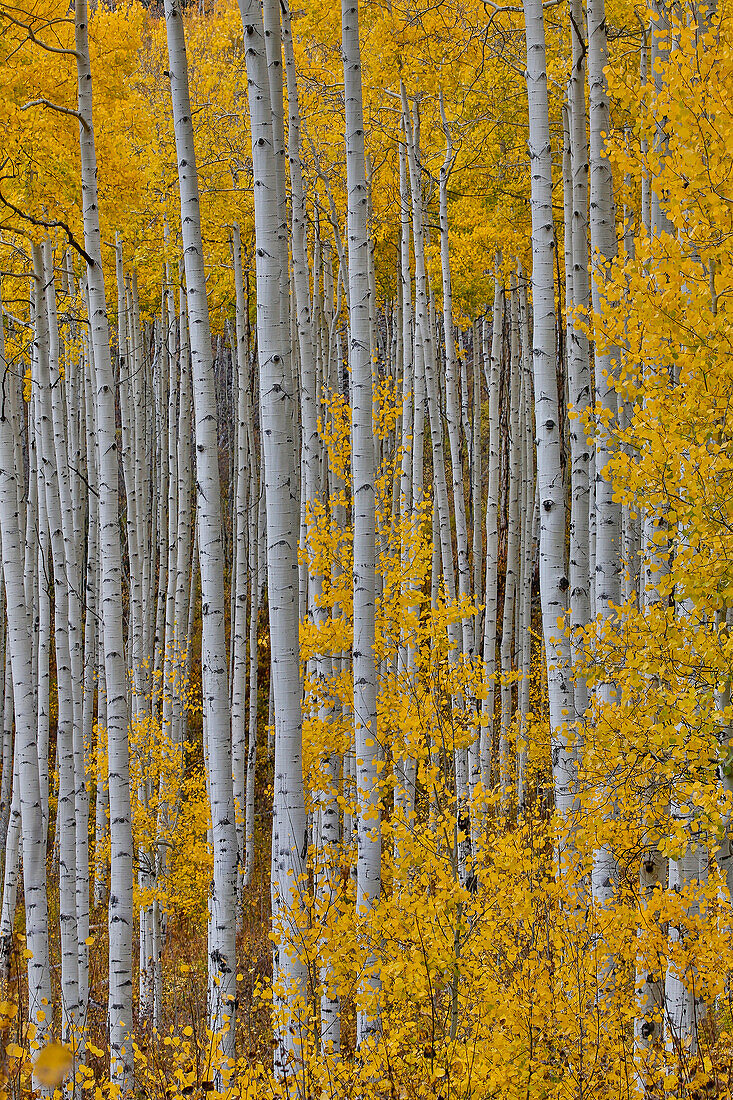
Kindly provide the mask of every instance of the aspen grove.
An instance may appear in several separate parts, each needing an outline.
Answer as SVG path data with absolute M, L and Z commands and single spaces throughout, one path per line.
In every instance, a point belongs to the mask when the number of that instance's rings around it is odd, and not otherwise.
M 0 0 L 0 1099 L 193 1100 L 594 1100 L 733 1099 L 733 321 L 733 6 L 722 0 L 304 0 Z

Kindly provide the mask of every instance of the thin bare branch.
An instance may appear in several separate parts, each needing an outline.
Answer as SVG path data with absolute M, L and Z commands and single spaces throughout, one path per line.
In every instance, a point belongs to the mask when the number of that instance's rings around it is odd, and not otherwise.
M 24 111 L 35 106 L 43 106 L 61 113 L 77 118 L 86 132 L 89 132 L 89 125 L 77 110 L 56 104 L 44 98 L 41 98 L 36 100 L 30 101 L 20 107 L 19 110 Z
M 6 8 L 1 8 L 0 13 L 12 23 L 25 31 L 32 42 L 48 52 L 69 56 L 78 57 L 75 50 L 59 47 L 52 46 L 38 38 L 30 26 L 12 16 Z

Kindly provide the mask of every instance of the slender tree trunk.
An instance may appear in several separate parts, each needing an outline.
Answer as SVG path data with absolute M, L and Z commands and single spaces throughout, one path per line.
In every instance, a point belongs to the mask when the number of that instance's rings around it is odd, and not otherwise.
M 23 839 L 23 877 L 26 941 L 28 952 L 28 1020 L 37 1026 L 37 1037 L 43 1046 L 51 1021 L 51 984 L 46 876 L 46 848 L 40 792 L 33 659 L 30 641 L 31 624 L 24 582 L 24 564 L 19 535 L 21 529 L 18 502 L 17 470 L 12 424 L 6 415 L 0 415 L 0 531 L 10 659 L 16 730 L 13 773 L 18 776 L 18 798 Z M 0 298 L 0 366 L 4 376 L 7 369 L 2 318 L 2 302 Z M 6 850 L 6 876 L 14 861 Z M 6 688 L 6 700 L 10 697 L 8 684 Z
M 483 647 L 483 658 L 486 693 L 482 703 L 482 716 L 480 750 L 481 785 L 488 791 L 492 776 L 492 757 L 496 678 L 496 647 L 498 612 L 499 507 L 500 467 L 500 435 L 499 412 L 502 334 L 503 291 L 500 281 L 497 258 L 495 277 L 490 353 L 484 356 L 490 365 L 487 380 L 489 395 L 489 463 L 486 511 L 486 540 L 485 609 Z M 484 329 L 484 351 L 489 352 L 487 326 L 485 322 Z
M 557 620 L 565 616 L 568 582 L 565 560 L 565 513 L 556 365 L 551 149 L 548 112 L 544 21 L 541 0 L 524 0 L 527 55 L 526 75 L 529 107 L 529 147 L 531 183 L 532 241 L 532 293 L 534 312 L 533 351 L 537 444 L 537 472 L 540 501 L 540 590 L 547 669 L 555 803 L 559 813 L 566 814 L 572 805 L 574 782 L 572 755 L 568 748 L 565 724 L 573 706 L 568 639 Z
M 241 0 L 240 9 L 245 35 L 255 189 L 255 216 L 260 415 L 264 457 L 263 469 L 266 499 L 267 566 L 271 651 L 271 675 L 275 728 L 275 826 L 273 832 L 273 921 L 282 941 L 289 921 L 297 922 L 300 903 L 300 876 L 304 872 L 307 838 L 302 772 L 302 742 L 298 623 L 299 589 L 297 552 L 299 535 L 299 489 L 294 447 L 294 394 L 290 362 L 289 315 L 283 315 L 280 285 L 287 284 L 287 253 L 278 230 L 278 209 L 271 196 L 276 193 L 276 169 L 269 80 L 267 75 L 263 23 L 259 0 Z M 300 1016 L 307 989 L 304 963 L 280 941 L 275 950 L 275 972 L 285 987 L 290 1024 L 276 1026 L 275 1066 L 280 1075 L 286 1074 L 289 1063 L 298 1056 Z
M 202 682 L 208 746 L 207 758 L 214 853 L 214 867 L 209 936 L 209 972 L 211 980 L 210 1024 L 224 1059 L 234 1055 L 236 979 L 235 948 L 236 920 L 237 845 L 232 780 L 231 741 L 226 644 L 223 545 L 218 458 L 217 423 L 213 365 L 200 219 L 198 184 L 189 93 L 187 63 L 182 11 L 179 0 L 167 0 L 165 8 L 175 134 L 178 164 L 195 420 L 198 547 L 202 595 Z
M 351 442 L 351 463 L 354 530 L 353 643 L 354 721 L 357 773 L 357 912 L 365 916 L 379 895 L 381 883 L 381 829 L 378 773 L 377 674 L 375 659 L 375 476 L 373 426 L 373 386 L 370 350 L 368 253 L 369 245 L 367 226 L 368 197 L 366 184 L 358 10 L 357 0 L 342 0 L 342 43 L 345 85 L 348 222 Z M 363 1042 L 379 1028 L 376 1005 L 361 1009 L 357 1015 L 357 1043 Z M 369 984 L 375 996 L 380 985 L 375 957 L 369 961 Z
M 75 13 L 83 214 L 85 248 L 93 262 L 87 264 L 87 273 L 96 411 L 101 577 L 100 595 L 106 685 L 111 855 L 111 874 L 109 904 L 109 1020 L 111 1057 L 111 1078 L 125 1096 L 132 1088 L 133 1053 L 129 1033 L 132 1022 L 132 948 L 133 914 L 132 843 L 129 780 L 127 685 L 124 656 L 118 472 L 114 394 L 99 224 L 96 157 L 92 113 L 92 83 L 88 43 L 86 0 L 76 0 Z

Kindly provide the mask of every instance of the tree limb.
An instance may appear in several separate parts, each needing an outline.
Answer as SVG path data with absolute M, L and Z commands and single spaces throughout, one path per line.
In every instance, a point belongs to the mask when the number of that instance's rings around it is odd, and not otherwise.
M 19 110 L 24 111 L 32 107 L 40 105 L 64 114 L 72 116 L 78 119 L 84 130 L 88 133 L 90 129 L 87 122 L 77 110 L 58 105 L 44 98 L 41 98 L 36 100 L 30 101 L 20 107 Z
M 94 267 L 95 262 L 82 246 L 75 238 L 67 223 L 59 219 L 40 219 L 24 212 L 3 196 L 0 190 L 0 202 L 21 218 L 36 226 L 48 229 L 55 228 L 61 228 L 66 233 L 69 243 L 85 260 L 89 266 Z
M 6 8 L 2 8 L 2 15 L 15 25 L 25 30 L 28 36 L 32 42 L 48 52 L 69 56 L 77 57 L 77 53 L 75 50 L 59 47 L 52 46 L 40 40 L 29 26 L 11 15 Z

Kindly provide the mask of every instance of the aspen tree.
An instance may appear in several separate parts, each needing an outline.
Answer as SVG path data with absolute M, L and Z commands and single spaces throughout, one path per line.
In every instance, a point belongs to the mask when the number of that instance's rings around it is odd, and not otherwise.
M 108 824 L 109 804 L 109 792 L 108 769 L 105 762 L 107 751 L 106 691 L 104 669 L 103 636 L 102 631 L 98 629 L 97 658 L 96 662 L 97 692 L 97 723 L 95 817 L 95 867 L 93 900 L 95 908 L 103 904 L 107 883 L 107 869 L 106 856 L 103 851 Z M 97 570 L 98 578 L 101 573 L 101 562 Z
M 452 314 L 452 294 L 450 264 L 448 215 L 448 181 L 454 158 L 450 128 L 443 107 L 441 93 L 441 116 L 446 142 L 446 155 L 440 171 L 439 204 L 443 306 L 443 322 L 445 349 L 446 416 L 448 429 L 453 487 L 453 498 L 456 532 L 459 599 L 466 600 L 470 598 L 471 584 L 469 550 L 460 441 L 460 426 L 456 388 L 456 353 Z M 469 615 L 462 616 L 462 647 L 464 656 L 471 657 L 473 649 L 472 624 Z M 460 363 L 465 367 L 465 356 Z
M 251 886 L 255 856 L 255 787 L 258 729 L 258 666 L 259 660 L 257 638 L 261 586 L 266 569 L 266 549 L 263 545 L 262 534 L 265 528 L 264 494 L 261 489 L 256 462 L 257 456 L 253 430 L 250 422 L 249 438 L 250 458 L 249 557 L 250 593 L 249 644 L 249 699 L 245 805 L 245 845 L 244 886 Z
M 289 112 L 288 135 L 288 154 L 290 167 L 292 220 L 292 259 L 295 314 L 300 370 L 302 502 L 307 536 L 314 523 L 314 511 L 321 486 L 321 448 L 318 433 L 318 391 L 315 330 L 310 294 L 306 234 L 306 212 L 302 173 L 300 141 L 301 126 L 298 92 L 289 8 L 283 7 L 283 36 L 285 52 Z M 320 834 L 316 841 L 317 858 L 323 865 L 318 876 L 318 891 L 331 900 L 335 897 L 339 835 L 338 774 L 341 766 L 338 754 L 329 750 L 325 760 L 326 788 L 318 798 L 318 825 Z M 331 968 L 327 965 L 321 969 L 325 989 L 321 998 L 321 1044 L 336 1051 L 340 1050 L 340 1023 L 338 998 L 329 993 L 332 982 Z M 320 626 L 326 622 L 327 610 L 322 606 L 323 578 L 319 572 L 309 563 L 307 580 L 308 588 L 307 606 L 309 619 Z M 323 695 L 319 710 L 321 720 L 328 721 L 330 708 L 325 696 L 331 664 L 325 656 L 315 658 L 314 671 Z M 313 275 L 313 301 L 317 302 L 319 277 L 316 252 Z
M 485 362 L 489 364 L 486 381 L 489 394 L 489 463 L 486 511 L 486 539 L 485 606 L 483 648 L 484 673 L 487 685 L 485 697 L 482 701 L 482 718 L 480 748 L 480 770 L 482 786 L 488 790 L 492 775 L 492 750 L 496 673 L 496 646 L 498 610 L 499 507 L 500 465 L 500 436 L 499 411 L 503 304 L 503 292 L 500 281 L 497 260 L 494 284 L 494 296 L 490 347 L 488 337 L 488 325 L 484 323 Z
M 6 679 L 5 692 L 6 708 L 14 703 L 16 733 L 13 758 L 14 795 L 17 781 L 17 800 L 23 837 L 23 884 L 27 949 L 30 953 L 28 960 L 28 1020 L 36 1026 L 38 1039 L 43 1043 L 51 1022 L 51 979 L 49 949 L 48 905 L 46 876 L 46 845 L 41 804 L 37 744 L 37 720 L 33 687 L 33 662 L 30 641 L 30 618 L 24 582 L 24 565 L 21 545 L 13 425 L 3 410 L 0 420 L 0 526 L 9 660 L 11 676 Z M 0 367 L 5 377 L 7 369 L 1 294 L 0 297 Z M 16 871 L 17 861 L 6 844 L 5 876 Z M 11 714 L 6 713 L 3 723 L 7 729 Z M 8 929 L 3 926 L 3 953 Z M 5 911 L 5 889 L 2 906 Z
M 202 592 L 202 675 L 207 738 L 207 772 L 210 791 L 214 861 L 209 938 L 209 968 L 212 999 L 210 1014 L 212 1031 L 217 1035 L 222 1057 L 231 1058 L 234 1050 L 234 1007 L 236 992 L 235 933 L 237 846 L 232 782 L 231 741 L 224 613 L 224 582 L 216 407 L 211 344 L 201 233 L 198 186 L 182 10 L 177 0 L 168 0 L 165 10 L 178 167 L 193 389 L 196 448 L 198 550 Z
M 470 452 L 471 492 L 472 553 L 473 577 L 473 598 L 477 608 L 474 618 L 474 635 L 472 651 L 474 655 L 479 653 L 479 640 L 481 629 L 481 607 L 483 600 L 483 562 L 482 485 L 483 479 L 481 423 L 482 402 L 481 397 L 481 363 L 482 353 L 481 326 L 479 320 L 474 320 L 472 328 L 472 394 L 473 408 L 472 440 Z M 472 793 L 479 774 L 478 756 L 479 740 L 477 735 L 474 745 L 469 748 L 469 762 L 472 753 L 475 759 L 473 770 L 469 763 L 469 786 Z
M 617 256 L 612 173 L 607 157 L 603 156 L 604 135 L 610 131 L 610 114 L 605 70 L 607 51 L 605 0 L 590 0 L 587 4 L 590 161 L 590 230 L 592 261 L 592 302 L 595 315 L 602 316 L 604 307 L 603 293 L 604 267 Z M 606 468 L 611 454 L 608 434 L 616 424 L 617 406 L 612 363 L 617 354 L 617 349 L 601 350 L 600 340 L 596 339 L 594 346 L 595 359 L 594 382 L 596 402 L 603 414 L 603 422 L 596 431 L 594 462 L 594 503 L 595 525 L 593 598 L 595 615 L 601 620 L 613 618 L 620 599 L 621 552 L 620 507 L 614 496 L 614 488 Z M 615 859 L 610 849 L 604 847 L 595 852 L 592 877 L 593 896 L 596 902 L 607 904 L 612 899 L 616 874 Z M 610 702 L 616 696 L 612 683 L 603 683 L 600 688 L 601 697 Z
M 73 752 L 74 698 L 69 632 L 72 563 L 67 561 L 66 549 L 69 514 L 68 476 L 60 477 L 60 442 L 54 430 L 53 404 L 58 407 L 59 386 L 52 386 L 58 371 L 58 332 L 56 321 L 53 267 L 49 272 L 42 246 L 33 245 L 34 273 L 36 280 L 35 337 L 36 428 L 39 445 L 38 454 L 39 497 L 43 499 L 51 546 L 50 574 L 53 579 L 54 601 L 54 639 L 58 708 L 56 743 L 58 770 L 59 910 L 61 953 L 62 1033 L 66 1042 L 71 1040 L 77 1025 L 79 1009 L 78 960 L 79 951 L 76 912 L 76 862 L 74 764 Z
M 19 771 L 20 763 L 17 752 L 13 759 L 10 809 L 7 834 L 5 840 L 5 852 L 2 900 L 2 909 L 0 913 L 0 976 L 5 984 L 10 979 L 13 950 L 13 932 L 15 925 L 18 888 L 21 871 L 20 864 L 21 835 L 20 784 Z M 9 687 L 6 697 L 7 724 L 12 728 L 12 688 Z
M 271 197 L 276 194 L 276 171 L 270 88 L 267 72 L 262 15 L 259 0 L 240 0 L 240 12 L 244 29 L 251 125 L 254 178 L 260 414 L 266 508 L 268 598 L 271 645 L 271 674 L 275 727 L 275 793 L 273 841 L 273 919 L 282 936 L 287 915 L 298 911 L 307 845 L 307 835 L 302 774 L 302 740 L 298 627 L 299 587 L 297 553 L 299 533 L 299 489 L 294 446 L 294 399 L 287 314 L 283 315 L 280 288 L 287 281 L 287 252 L 279 235 L 277 206 Z M 283 947 L 276 948 L 276 980 L 283 990 L 291 1016 L 290 1026 L 277 1026 L 275 1058 L 276 1070 L 283 1075 L 299 1048 L 299 1005 L 305 1002 L 305 969 L 296 953 Z
M 526 722 L 530 708 L 532 620 L 532 591 L 535 560 L 537 514 L 534 457 L 535 430 L 533 400 L 531 343 L 529 333 L 529 311 L 526 280 L 522 278 L 518 286 L 522 382 L 522 464 L 520 555 L 520 585 L 518 594 L 520 630 L 518 664 L 521 675 L 518 690 L 518 707 L 520 719 L 519 735 L 521 743 L 518 758 L 517 794 L 520 811 L 524 808 L 526 793 L 526 771 L 528 752 Z
M 85 1045 L 84 1023 L 89 992 L 89 872 L 88 827 L 89 802 L 87 785 L 83 720 L 83 671 L 82 598 L 83 594 L 82 549 L 84 542 L 82 526 L 83 485 L 81 480 L 79 354 L 73 349 L 63 356 L 60 342 L 53 252 L 48 238 L 44 244 L 44 261 L 47 274 L 45 294 L 49 322 L 52 380 L 52 408 L 54 447 L 58 472 L 68 591 L 68 629 L 72 698 L 72 755 L 74 838 L 75 916 L 77 947 L 79 1054 L 80 1059 Z M 72 288 L 73 276 L 67 263 L 64 270 L 67 287 Z M 61 365 L 64 369 L 62 386 Z
M 573 318 L 568 323 L 568 400 L 573 412 L 570 427 L 571 473 L 571 512 L 570 516 L 569 601 L 571 636 L 571 655 L 574 671 L 575 718 L 581 721 L 587 708 L 588 700 L 585 678 L 577 667 L 579 659 L 574 633 L 588 624 L 591 613 L 588 568 L 589 541 L 588 520 L 589 488 L 589 455 L 584 418 L 591 396 L 591 383 L 588 339 L 582 324 L 576 322 L 589 307 L 588 254 L 588 154 L 586 130 L 585 85 L 585 43 L 582 39 L 582 2 L 573 0 L 571 11 L 572 68 L 568 88 L 571 185 L 570 238 L 571 277 L 570 281 L 571 297 L 568 301 L 568 317 L 573 310 Z
M 92 111 L 92 80 L 89 56 L 86 0 L 75 0 L 75 30 L 84 235 L 85 249 L 92 262 L 87 264 L 86 274 L 88 291 L 95 398 L 101 570 L 100 596 L 106 691 L 111 857 L 109 908 L 109 1019 L 112 1079 L 125 1096 L 132 1086 L 132 1048 L 128 1036 L 132 1023 L 132 973 L 133 889 L 126 673 L 124 659 L 118 471 L 114 395 L 99 224 L 97 170 Z
M 700 1027 L 707 1013 L 694 966 L 688 961 L 683 962 L 686 934 L 683 922 L 670 923 L 669 936 L 670 956 L 664 981 L 664 1027 L 665 1045 L 668 1053 L 697 1052 Z M 706 879 L 708 854 L 705 844 L 692 831 L 693 813 L 672 785 L 669 823 L 684 835 L 684 847 L 668 864 L 668 890 L 685 895 L 690 888 Z M 664 532 L 672 523 L 658 511 L 645 516 L 643 558 L 647 607 L 661 599 L 658 589 L 662 575 L 669 572 L 673 540 Z M 668 92 L 664 69 L 675 47 L 672 8 L 665 0 L 655 0 L 651 33 L 651 67 L 654 99 L 664 102 Z M 663 186 L 664 167 L 670 151 L 671 137 L 665 111 L 663 122 L 657 124 L 654 143 L 662 178 L 650 180 L 650 218 L 652 235 L 658 241 L 665 236 L 677 236 L 669 207 L 669 197 Z M 672 386 L 678 383 L 679 366 L 673 361 L 660 363 L 656 368 L 661 376 L 668 375 Z M 648 857 L 653 869 L 648 878 L 664 880 L 664 862 L 656 852 Z M 693 610 L 691 602 L 677 600 L 677 614 L 683 620 L 689 618 Z M 699 912 L 699 903 L 694 899 L 686 905 L 685 917 L 694 919 Z M 686 532 L 679 530 L 677 543 L 686 544 Z M 651 1003 L 659 999 L 659 993 L 655 991 Z
M 232 710 L 232 764 L 239 853 L 237 891 L 240 906 L 245 873 L 246 763 L 246 702 L 248 625 L 247 620 L 248 552 L 248 526 L 253 502 L 248 499 L 248 491 L 253 485 L 248 465 L 251 458 L 248 437 L 249 417 L 248 408 L 249 356 L 244 315 L 246 310 L 241 257 L 241 239 L 239 227 L 234 225 L 232 237 L 236 299 L 235 322 L 236 341 L 235 348 L 236 378 L 237 382 L 236 415 L 237 428 L 235 440 L 236 460 L 236 491 L 233 522 L 234 527 L 235 559 L 232 584 L 233 613 L 232 618 L 232 684 L 231 688 Z
M 373 384 L 370 352 L 367 198 L 358 8 L 357 0 L 342 0 L 342 46 L 344 71 L 348 217 L 349 347 L 351 426 L 351 469 L 354 531 L 353 641 L 354 725 L 356 759 L 357 829 L 357 910 L 365 915 L 381 890 L 381 830 L 378 775 L 377 676 L 375 657 L 375 554 L 374 446 L 372 420 Z M 365 1041 L 380 1026 L 374 1009 L 360 1010 L 357 1020 L 357 1043 Z M 374 958 L 370 962 L 370 984 L 376 993 L 379 981 Z
M 456 596 L 449 504 L 445 466 L 442 421 L 436 372 L 434 337 L 435 326 L 432 322 L 425 262 L 424 215 L 419 169 L 419 148 L 416 130 L 411 119 L 405 87 L 401 84 L 402 113 L 412 196 L 413 224 L 413 243 L 415 259 L 415 285 L 416 323 L 421 351 L 421 359 L 418 371 L 424 384 L 423 392 L 427 401 L 433 460 L 434 496 L 438 524 L 439 546 L 447 603 L 454 604 Z M 448 627 L 449 644 L 452 662 L 460 651 L 461 637 L 456 624 L 449 620 Z
M 519 507 L 521 442 L 520 435 L 520 400 L 522 376 L 519 341 L 518 297 L 515 277 L 512 281 L 510 321 L 509 401 L 509 481 L 507 495 L 507 543 L 500 659 L 501 663 L 501 719 L 499 745 L 499 778 L 503 811 L 507 811 L 510 786 L 510 730 L 512 719 L 512 686 L 510 678 L 514 648 L 514 621 L 518 598 L 520 555 Z
M 178 509 L 175 607 L 176 701 L 176 719 L 175 742 L 181 747 L 185 738 L 186 715 L 184 694 L 189 680 L 187 669 L 190 659 L 191 631 L 188 618 L 194 607 L 190 592 L 195 574 L 192 547 L 195 524 L 195 516 L 192 505 L 191 462 L 191 415 L 192 397 L 189 355 L 187 312 L 185 290 L 181 284 L 179 316 L 180 335 L 179 340 L 180 368 L 179 418 L 177 439 Z
M 2 778 L 0 784 L 0 835 L 7 838 L 10 816 L 12 796 L 13 770 L 13 729 L 12 720 L 7 723 L 3 720 L 2 763 Z M 3 701 L 11 683 L 10 659 L 9 650 L 4 645 L 3 660 L 4 675 L 3 680 Z M 4 882 L 5 852 L 5 846 L 0 841 L 0 877 Z M 4 615 L 4 587 L 3 590 L 3 617 Z
M 560 459 L 560 436 L 556 365 L 551 153 L 548 111 L 544 19 L 541 0 L 524 0 L 526 40 L 526 76 L 529 110 L 529 150 L 531 179 L 533 340 L 533 356 L 537 441 L 537 477 L 540 502 L 540 589 L 547 668 L 555 804 L 560 813 L 565 814 L 571 808 L 574 779 L 574 770 L 564 727 L 572 711 L 572 688 L 569 675 L 569 645 L 557 621 L 565 614 L 568 583 L 565 564 L 565 512 L 563 480 Z
M 612 170 L 608 158 L 604 154 L 604 135 L 610 132 L 610 115 L 608 89 L 604 70 L 607 63 L 607 42 L 605 0 L 592 0 L 587 4 L 590 161 L 590 230 L 592 261 L 592 296 L 594 313 L 601 316 L 604 308 L 603 284 L 605 279 L 605 266 L 617 256 Z M 620 602 L 620 505 L 613 498 L 613 488 L 606 468 L 610 455 L 608 432 L 614 426 L 617 413 L 616 391 L 614 387 L 613 360 L 619 353 L 613 347 L 602 351 L 600 341 L 594 343 L 595 361 L 595 396 L 604 414 L 604 424 L 596 435 L 595 458 L 596 467 L 595 490 L 596 524 L 595 611 L 603 620 L 614 614 L 613 608 Z
M 400 261 L 401 297 L 402 399 L 400 489 L 400 518 L 402 526 L 401 560 L 403 570 L 408 569 L 414 536 L 417 532 L 414 516 L 413 487 L 413 453 L 415 429 L 414 404 L 415 376 L 414 369 L 414 343 L 410 262 L 410 213 L 405 146 L 399 143 L 399 171 L 401 226 Z M 415 803 L 415 776 L 417 763 L 406 745 L 403 754 L 395 762 L 396 777 L 395 800 L 408 822 L 411 818 Z M 406 636 L 407 630 L 403 623 L 398 661 L 398 675 L 404 683 L 404 689 L 410 693 L 414 671 L 414 647 Z

